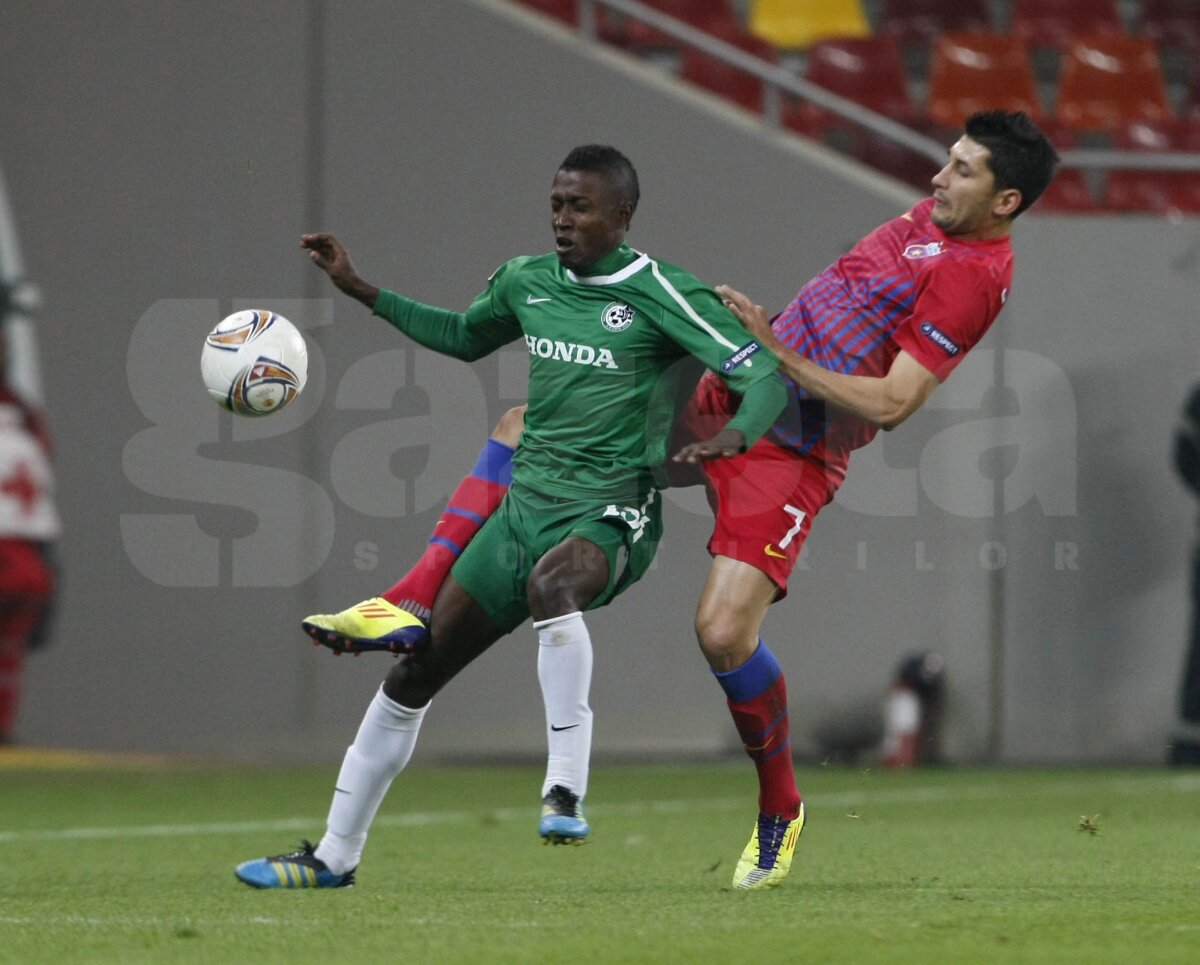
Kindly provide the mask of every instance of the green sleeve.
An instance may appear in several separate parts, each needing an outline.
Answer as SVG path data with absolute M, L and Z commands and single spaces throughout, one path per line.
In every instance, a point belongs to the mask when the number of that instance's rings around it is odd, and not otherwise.
M 785 384 L 776 372 L 765 378 L 761 378 L 746 389 L 737 412 L 726 426 L 741 431 L 745 439 L 747 449 L 771 427 L 788 402 L 789 394 Z
M 382 288 L 373 308 L 373 312 L 422 345 L 443 354 L 468 361 L 481 358 L 521 336 L 520 327 L 513 318 L 496 318 L 486 309 L 490 301 L 486 293 L 476 299 L 467 313 L 459 313 L 417 302 Z

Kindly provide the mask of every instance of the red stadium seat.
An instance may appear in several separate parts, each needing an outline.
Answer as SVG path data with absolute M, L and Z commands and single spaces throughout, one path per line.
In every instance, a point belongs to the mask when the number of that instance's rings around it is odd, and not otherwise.
M 1181 172 L 1120 169 L 1109 172 L 1105 197 L 1105 208 L 1114 211 L 1141 211 L 1165 214 L 1176 212 L 1200 214 L 1200 178 L 1193 172 Z M 1173 120 L 1164 122 L 1133 121 L 1120 126 L 1113 135 L 1113 147 L 1126 150 L 1200 152 L 1200 122 L 1189 120 Z
M 1200 53 L 1193 58 L 1187 83 L 1185 95 L 1180 110 L 1180 115 L 1189 118 L 1200 119 Z
M 1153 42 L 1142 38 L 1107 35 L 1076 37 L 1063 53 L 1058 92 L 1057 117 L 1077 131 L 1108 131 L 1127 121 L 1163 122 L 1172 116 L 1159 56 Z
M 1030 47 L 1063 49 L 1074 36 L 1087 35 L 1124 34 L 1124 27 L 1115 0 L 1012 0 L 1010 32 L 1025 41 Z
M 691 47 L 682 49 L 680 75 L 683 79 L 715 93 L 753 112 L 762 113 L 764 101 L 764 85 L 761 79 L 719 59 Z M 721 28 L 714 27 L 709 31 L 713 36 L 757 57 L 767 64 L 776 63 L 777 55 L 773 46 L 747 33 L 739 26 L 726 26 Z
M 1041 113 L 1033 67 L 1026 43 L 1019 38 L 991 32 L 985 33 L 945 34 L 936 41 L 931 59 L 927 114 L 934 121 L 948 129 L 960 128 L 967 116 L 978 111 L 994 108 L 1025 112 L 1036 119 Z
M 987 32 L 992 26 L 987 0 L 884 0 L 879 16 L 879 33 L 892 38 L 904 47 L 929 47 L 942 33 Z
M 577 26 L 579 21 L 577 0 L 516 0 L 522 5 L 536 10 L 570 25 Z
M 1045 213 L 1094 213 L 1102 209 L 1091 187 L 1086 172 L 1077 168 L 1061 168 L 1031 211 Z M 1042 118 L 1040 127 L 1058 151 L 1071 150 L 1079 147 L 1078 139 L 1071 129 L 1054 118 Z
M 742 22 L 729 0 L 640 0 L 645 4 L 673 18 L 707 32 L 717 32 L 742 28 Z M 606 41 L 635 51 L 678 48 L 684 46 L 671 36 L 634 18 L 624 18 L 611 11 L 598 8 L 598 24 L 600 36 Z
M 1200 55 L 1200 4 L 1195 0 L 1142 0 L 1138 34 L 1155 42 L 1160 52 L 1171 50 L 1181 50 L 1193 55 Z
M 931 193 L 931 180 L 944 163 L 919 154 L 892 140 L 869 131 L 863 131 L 851 143 L 849 152 L 859 160 L 897 179 L 924 193 Z M 941 127 L 926 119 L 919 119 L 908 126 L 940 143 L 949 145 L 957 135 L 950 135 Z
M 804 78 L 832 92 L 903 123 L 912 123 L 918 115 L 908 91 L 906 74 L 898 43 L 892 37 L 878 36 L 869 38 L 832 39 L 819 42 L 810 49 L 804 71 Z M 788 112 L 788 125 L 809 136 L 822 137 L 832 128 L 845 125 L 837 115 L 808 103 L 801 103 Z

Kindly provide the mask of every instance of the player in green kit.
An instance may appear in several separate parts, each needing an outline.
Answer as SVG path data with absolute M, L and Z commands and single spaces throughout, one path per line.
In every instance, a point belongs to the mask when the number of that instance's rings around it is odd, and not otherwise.
M 532 615 L 539 642 L 539 671 L 546 707 L 549 756 L 540 832 L 548 841 L 581 840 L 589 831 L 580 803 L 586 792 L 592 716 L 575 680 L 560 680 L 559 666 L 590 669 L 591 642 L 583 614 L 610 601 L 647 571 L 661 535 L 661 507 L 653 469 L 665 461 L 675 414 L 704 368 L 717 372 L 742 399 L 738 413 L 704 445 L 711 457 L 738 455 L 770 427 L 787 399 L 774 357 L 749 336 L 712 290 L 685 271 L 629 248 L 624 239 L 640 196 L 636 174 L 628 159 L 611 147 L 589 145 L 572 150 L 555 174 L 551 196 L 554 253 L 513 259 L 500 267 L 464 314 L 420 304 L 361 280 L 342 246 L 330 235 L 305 235 L 301 243 L 334 284 L 423 345 L 469 362 L 521 338 L 530 353 L 529 404 L 507 494 L 453 566 L 432 606 L 427 640 L 394 664 L 369 708 L 339 773 L 324 837 L 294 853 L 244 862 L 235 874 L 255 887 L 342 887 L 352 884 L 371 822 L 393 779 L 407 764 L 432 697 L 473 659 Z M 305 629 L 335 649 L 375 612 L 396 624 L 395 650 L 409 650 L 402 612 L 386 599 L 376 599 L 338 614 L 309 617 Z

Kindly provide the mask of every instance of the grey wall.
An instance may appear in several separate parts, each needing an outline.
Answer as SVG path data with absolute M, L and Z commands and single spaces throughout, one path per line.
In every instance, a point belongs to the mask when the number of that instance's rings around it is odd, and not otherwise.
M 470 367 L 420 351 L 326 287 L 296 246 L 302 230 L 337 231 L 367 276 L 430 302 L 462 308 L 503 259 L 548 247 L 547 186 L 561 156 L 584 140 L 618 143 L 638 164 L 644 194 L 631 242 L 714 281 L 729 280 L 779 308 L 812 273 L 915 197 L 678 88 L 659 75 L 483 2 L 252 3 L 6 3 L 0 11 L 0 54 L 4 67 L 0 152 L 31 275 L 46 293 L 40 352 L 59 454 L 66 580 L 54 646 L 31 660 L 21 734 L 25 743 L 237 756 L 336 757 L 349 740 L 387 660 L 335 658 L 309 647 L 297 624 L 305 613 L 339 608 L 387 587 L 419 552 L 443 502 L 499 413 L 523 397 L 525 361 L 516 349 Z M 899 657 L 915 648 L 943 650 L 950 670 L 946 749 L 955 760 L 1159 760 L 1171 722 L 1185 626 L 1184 578 L 1193 511 L 1166 462 L 1173 416 L 1198 365 L 1193 308 L 1199 282 L 1197 221 L 1028 218 L 1019 225 L 1016 290 L 996 329 L 917 418 L 862 452 L 838 503 L 821 517 L 789 599 L 772 609 L 766 633 L 788 668 L 797 749 L 815 752 L 817 732 L 851 728 L 874 713 Z M 695 490 L 670 494 L 667 543 L 650 578 L 594 620 L 598 754 L 711 752 L 733 746 L 727 714 L 691 639 L 691 612 L 706 569 L 707 512 Z M 308 388 L 292 410 L 260 423 L 232 419 L 208 402 L 197 376 L 201 337 L 224 314 L 250 304 L 278 309 L 307 330 L 313 359 Z M 436 701 L 420 755 L 539 754 L 542 737 L 533 636 L 526 628 L 501 643 Z

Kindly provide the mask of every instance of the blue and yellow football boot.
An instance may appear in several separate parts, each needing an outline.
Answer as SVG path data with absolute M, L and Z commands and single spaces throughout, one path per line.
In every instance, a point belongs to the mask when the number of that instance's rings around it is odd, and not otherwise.
M 335 614 L 310 615 L 301 622 L 304 630 L 316 643 L 329 648 L 336 654 L 386 651 L 397 655 L 411 653 L 428 641 L 428 628 L 423 620 L 379 597 L 368 600 Z
M 584 816 L 580 799 L 574 792 L 561 785 L 553 785 L 543 799 L 543 804 L 539 826 L 539 833 L 546 843 L 556 845 L 563 844 L 582 845 L 591 830 Z
M 786 878 L 790 870 L 796 843 L 805 825 L 805 806 L 801 803 L 798 815 L 794 820 L 789 821 L 778 816 L 759 815 L 752 835 L 736 866 L 732 881 L 734 888 L 742 890 L 756 890 L 776 887 Z
M 246 884 L 259 889 L 274 888 L 291 889 L 306 888 L 334 888 L 353 887 L 355 880 L 355 869 L 339 875 L 332 873 L 322 861 L 315 857 L 313 844 L 303 840 L 301 848 L 293 853 L 251 860 L 238 865 L 235 871 L 236 878 Z

